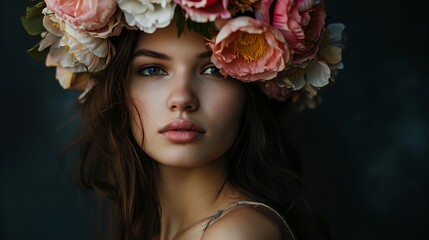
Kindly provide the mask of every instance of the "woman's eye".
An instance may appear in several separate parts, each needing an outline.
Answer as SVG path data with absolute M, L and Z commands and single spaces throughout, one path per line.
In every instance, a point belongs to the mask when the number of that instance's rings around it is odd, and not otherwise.
M 208 66 L 210 67 L 205 68 L 202 74 L 207 75 L 212 75 L 216 77 L 222 77 L 223 79 L 223 75 L 219 72 L 221 71 L 216 67 L 214 66 Z
M 164 75 L 168 74 L 164 71 L 164 70 L 159 67 L 155 66 L 147 66 L 149 67 L 145 67 L 140 70 L 139 71 L 140 74 L 144 76 Z

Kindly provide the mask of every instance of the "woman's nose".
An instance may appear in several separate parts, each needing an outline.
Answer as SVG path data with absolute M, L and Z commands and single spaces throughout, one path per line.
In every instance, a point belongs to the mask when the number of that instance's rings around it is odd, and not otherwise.
M 199 106 L 199 101 L 193 89 L 192 80 L 185 79 L 187 80 L 182 80 L 174 81 L 170 94 L 167 101 L 168 108 L 172 111 L 185 111 L 192 112 L 197 110 Z

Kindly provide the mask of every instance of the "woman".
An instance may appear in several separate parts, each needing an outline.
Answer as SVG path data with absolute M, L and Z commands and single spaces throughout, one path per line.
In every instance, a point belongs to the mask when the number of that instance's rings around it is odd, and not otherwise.
M 210 2 L 164 1 L 160 3 L 132 1 L 77 1 L 66 3 L 59 1 L 46 1 L 46 9 L 42 1 L 36 9 L 43 9 L 45 33 L 37 51 L 48 50 L 47 65 L 57 67 L 57 77 L 65 88 L 87 87 L 81 99 L 85 132 L 81 140 L 81 155 L 80 180 L 83 185 L 109 198 L 112 204 L 111 235 L 113 239 L 315 239 L 323 238 L 313 216 L 300 197 L 300 181 L 291 164 L 293 152 L 284 142 L 275 115 L 271 110 L 275 104 L 263 95 L 280 100 L 290 99 L 303 101 L 313 91 L 331 81 L 331 72 L 340 67 L 340 59 L 327 53 L 329 44 L 323 45 L 322 28 L 324 24 L 324 1 L 280 1 L 264 0 L 244 3 L 240 1 L 214 1 Z M 297 19 L 301 21 L 301 31 L 295 27 Z M 299 18 L 293 19 L 291 13 L 298 14 Z M 279 14 L 291 19 L 278 19 Z

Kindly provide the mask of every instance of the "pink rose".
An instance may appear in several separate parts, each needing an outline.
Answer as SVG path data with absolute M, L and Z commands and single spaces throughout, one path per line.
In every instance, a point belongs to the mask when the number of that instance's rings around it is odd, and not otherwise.
M 219 68 L 221 73 L 225 76 L 229 76 L 244 81 L 248 81 L 269 80 L 275 78 L 278 72 L 284 70 L 290 59 L 290 53 L 284 39 L 283 35 L 276 29 L 261 21 L 248 17 L 238 17 L 229 21 L 222 27 L 220 31 L 208 45 L 211 49 L 213 53 L 211 60 L 215 66 Z
M 181 7 L 186 13 L 192 21 L 199 22 L 206 22 L 210 21 L 211 22 L 218 18 L 226 19 L 232 17 L 228 9 L 228 0 L 174 0 L 174 2 L 181 6 Z
M 270 9 L 274 1 L 275 0 L 262 0 L 261 9 L 258 16 L 263 20 L 270 23 L 281 31 L 290 47 L 293 51 L 293 64 L 300 64 L 308 60 L 315 59 L 319 49 L 321 36 L 325 23 L 326 13 L 324 0 L 320 1 L 320 3 L 316 3 L 315 0 L 278 0 L 273 4 L 275 4 L 272 16 L 270 14 Z M 269 22 L 271 18 L 273 22 Z
M 101 37 L 108 37 L 113 32 L 113 28 L 118 25 L 121 19 L 121 15 L 120 11 L 117 11 L 117 1 L 115 0 L 63 0 L 45 0 L 48 9 L 52 11 L 58 18 L 68 23 L 80 31 L 87 32 L 94 36 Z M 119 32 L 115 32 L 114 36 L 120 33 Z

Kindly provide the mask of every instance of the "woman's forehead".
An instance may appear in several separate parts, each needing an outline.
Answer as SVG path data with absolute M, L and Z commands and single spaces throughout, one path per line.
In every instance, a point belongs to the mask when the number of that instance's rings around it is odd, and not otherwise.
M 163 52 L 167 52 L 171 50 L 175 50 L 179 52 L 184 52 L 190 54 L 194 52 L 197 53 L 207 51 L 206 41 L 203 36 L 191 30 L 186 30 L 178 36 L 178 31 L 173 21 L 173 23 L 168 26 L 169 27 L 157 29 L 155 32 L 150 34 L 142 32 L 139 34 L 137 43 L 136 47 L 136 51 L 142 48 L 147 49 Z

